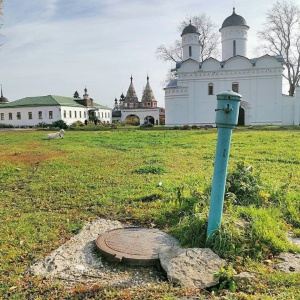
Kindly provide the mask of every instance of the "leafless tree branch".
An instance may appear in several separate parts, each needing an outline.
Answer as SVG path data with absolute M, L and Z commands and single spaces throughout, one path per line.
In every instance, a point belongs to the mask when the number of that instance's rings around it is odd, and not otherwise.
M 285 59 L 286 65 L 286 72 L 282 75 L 289 81 L 289 95 L 293 96 L 295 92 L 295 88 L 299 82 L 300 74 L 300 6 L 292 1 L 282 0 L 284 1 L 277 1 L 270 10 L 266 13 L 266 21 L 262 30 L 258 32 L 258 36 L 262 44 L 262 48 L 264 52 L 273 55 L 281 55 Z

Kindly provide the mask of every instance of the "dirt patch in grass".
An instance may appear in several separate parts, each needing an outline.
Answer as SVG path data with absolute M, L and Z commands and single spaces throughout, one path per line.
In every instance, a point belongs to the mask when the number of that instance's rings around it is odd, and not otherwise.
M 14 153 L 7 155 L 1 155 L 1 160 L 10 163 L 14 164 L 31 165 L 36 163 L 45 161 L 55 157 L 58 157 L 64 154 L 60 153 L 42 154 L 38 153 L 34 154 L 32 153 L 28 153 L 14 152 Z

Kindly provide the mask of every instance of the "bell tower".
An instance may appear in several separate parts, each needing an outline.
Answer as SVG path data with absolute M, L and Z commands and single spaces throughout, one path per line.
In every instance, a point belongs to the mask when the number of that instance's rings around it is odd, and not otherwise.
M 227 17 L 224 21 L 219 31 L 221 32 L 222 50 L 222 60 L 224 61 L 228 59 L 237 55 L 243 56 L 247 57 L 247 35 L 249 28 L 245 20 L 242 16 L 235 14 L 235 8 L 233 8 L 233 12 L 231 16 Z
M 198 62 L 199 62 L 200 58 L 200 50 L 199 37 L 200 35 L 197 28 L 193 25 L 192 25 L 190 20 L 190 24 L 184 28 L 181 35 L 182 39 L 182 41 L 183 61 L 187 60 L 188 59 L 192 59 Z

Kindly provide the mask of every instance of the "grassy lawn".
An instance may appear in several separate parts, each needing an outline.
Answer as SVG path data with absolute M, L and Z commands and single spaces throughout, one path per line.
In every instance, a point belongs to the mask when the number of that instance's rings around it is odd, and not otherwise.
M 0 132 L 0 215 L 1 219 L 0 242 L 0 299 L 173 299 L 187 292 L 164 282 L 158 287 L 142 287 L 132 291 L 121 290 L 73 292 L 64 288 L 59 282 L 46 281 L 40 278 L 27 275 L 25 271 L 32 263 L 48 254 L 75 234 L 86 221 L 102 217 L 147 227 L 152 224 L 177 237 L 185 247 L 205 247 L 207 217 L 209 206 L 209 192 L 212 176 L 217 134 L 217 130 L 136 130 L 119 129 L 104 131 L 67 131 L 63 140 L 45 140 L 46 131 L 20 131 Z M 223 270 L 222 285 L 216 293 L 225 294 L 232 299 L 300 299 L 300 274 L 281 274 L 262 262 L 267 259 L 274 261 L 276 255 L 282 251 L 299 252 L 298 248 L 288 242 L 285 235 L 288 230 L 300 236 L 300 132 L 298 127 L 281 129 L 269 127 L 268 128 L 238 129 L 233 132 L 229 165 L 229 172 L 233 178 L 226 194 L 222 227 L 210 246 L 217 253 L 228 260 L 228 266 Z M 238 286 L 233 289 L 232 268 L 239 272 L 252 271 L 259 280 L 254 286 Z M 253 171 L 243 177 L 243 168 L 250 165 Z M 200 294 L 211 296 L 212 290 Z

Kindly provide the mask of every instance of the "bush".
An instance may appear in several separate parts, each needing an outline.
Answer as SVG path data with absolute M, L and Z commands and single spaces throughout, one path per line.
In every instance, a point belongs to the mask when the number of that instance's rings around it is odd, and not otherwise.
M 188 125 L 183 125 L 182 128 L 182 130 L 189 130 L 190 128 L 190 126 Z
M 153 127 L 153 124 L 149 123 L 145 123 L 141 125 L 140 126 L 140 127 L 145 128 L 149 128 Z
M 62 120 L 57 120 L 59 121 L 54 121 L 51 125 L 51 127 L 57 127 L 61 129 L 67 129 L 68 127 L 66 123 Z
M 0 128 L 12 128 L 14 127 L 10 124 L 0 124 Z
M 227 175 L 227 180 L 226 184 L 225 197 L 226 200 L 231 200 L 235 204 L 245 206 L 253 204 L 257 206 L 263 204 L 264 198 L 259 194 L 262 190 L 261 182 L 259 174 L 253 174 L 251 166 L 245 166 L 243 162 L 237 162 L 237 169 Z
M 44 122 L 41 122 L 36 125 L 38 128 L 48 128 L 52 126 L 53 125 L 48 124 Z
M 82 127 L 84 126 L 84 123 L 78 120 L 78 121 L 73 122 L 71 126 L 75 127 L 79 127 L 77 126 Z

